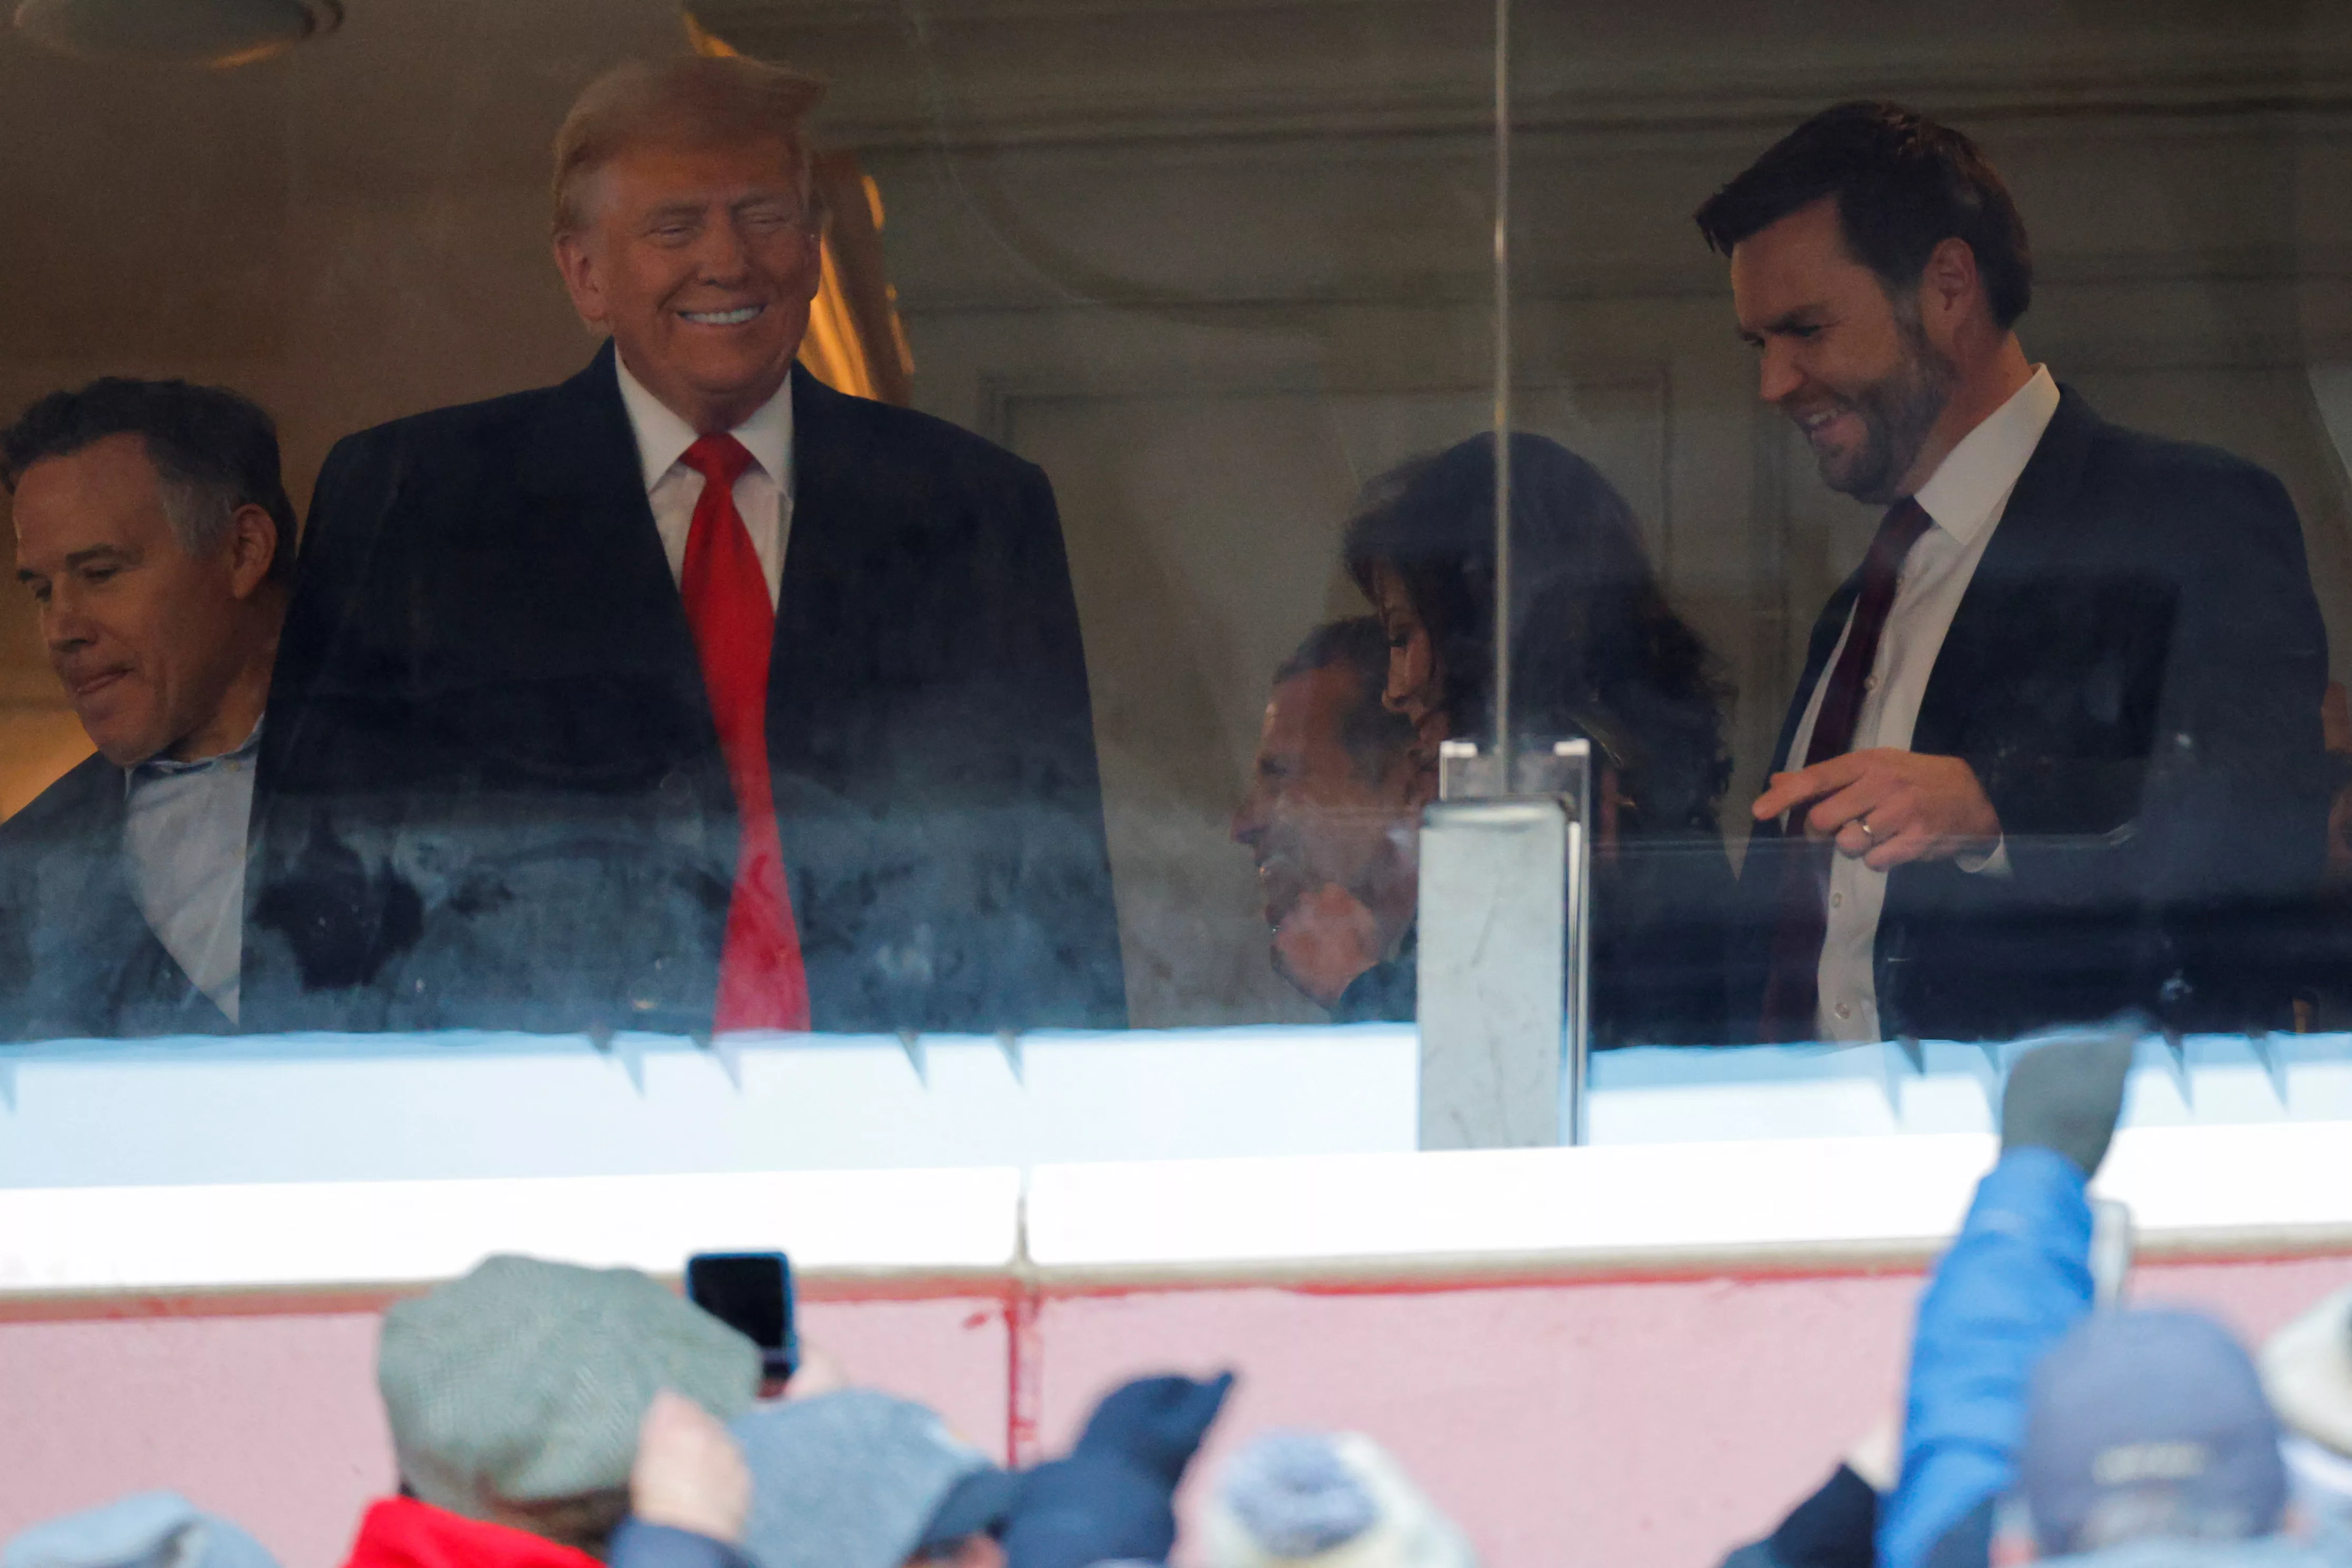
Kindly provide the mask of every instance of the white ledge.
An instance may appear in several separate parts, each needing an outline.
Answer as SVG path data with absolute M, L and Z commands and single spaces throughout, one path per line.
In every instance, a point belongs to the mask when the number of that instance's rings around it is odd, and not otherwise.
M 1419 1042 L 1411 1026 L 1382 1026 L 1039 1034 L 1008 1044 L 992 1038 L 746 1037 L 707 1051 L 670 1039 L 623 1036 L 602 1052 L 578 1038 L 467 1034 L 57 1044 L 0 1049 L 0 1188 L 383 1181 L 980 1166 L 1411 1153 L 1416 1141 Z M 2006 1065 L 2020 1048 L 1930 1044 L 1612 1051 L 1593 1057 L 1588 1126 L 1599 1145 L 1772 1141 L 1990 1132 Z M 2285 1124 L 2352 1120 L 2352 1038 L 2340 1036 L 2145 1041 L 2126 1105 L 2133 1127 Z
M 694 1250 L 782 1247 L 811 1275 L 971 1276 L 1079 1286 L 1098 1279 L 1279 1279 L 1358 1271 L 1471 1276 L 1494 1267 L 1685 1269 L 1696 1262 L 1786 1270 L 1928 1255 L 1954 1228 L 1997 1148 L 1988 1134 L 1950 1134 L 1423 1155 L 1329 1155 L 1040 1166 L 992 1168 L 31 1189 L 0 1192 L 0 1292 L 21 1294 L 294 1290 L 426 1282 L 457 1275 L 490 1252 L 511 1251 L 674 1273 Z M 2352 1124 L 2130 1128 L 2118 1134 L 2098 1189 L 2132 1206 L 2145 1245 L 2162 1249 L 2352 1249 Z
M 626 1265 L 669 1275 L 694 1251 L 782 1249 L 811 1271 L 949 1271 L 1005 1269 L 1016 1255 L 1022 1177 L 1017 1169 L 980 1169 L 26 1189 L 0 1193 L 0 1291 L 54 1292 L 271 1290 L 418 1283 L 455 1277 L 490 1253 L 513 1251 L 598 1266 Z

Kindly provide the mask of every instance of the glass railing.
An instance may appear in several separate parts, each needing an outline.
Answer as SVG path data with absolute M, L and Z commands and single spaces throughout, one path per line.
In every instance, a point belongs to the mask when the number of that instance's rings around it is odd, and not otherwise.
M 121 35 L 20 37 L 0 61 L 0 181 L 26 214 L 0 329 L 18 576 L 0 623 L 0 1181 L 20 1185 L 952 1164 L 1974 1129 L 2015 1040 L 2124 1016 L 2146 1036 L 2147 1117 L 2332 1117 L 2348 982 L 2352 345 L 2343 325 L 2342 32 L 2326 18 L 2047 19 L 1998 30 L 1874 15 L 1832 39 L 1793 19 L 1578 6 L 698 4 L 556 35 L 502 13 L 457 23 L 354 2 L 286 47 Z M 215 1107 L 194 1142 L 154 1132 L 184 1102 Z

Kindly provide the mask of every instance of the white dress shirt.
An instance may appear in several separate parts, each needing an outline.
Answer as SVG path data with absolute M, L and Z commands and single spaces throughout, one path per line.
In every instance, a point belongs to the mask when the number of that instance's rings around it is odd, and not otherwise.
M 1932 523 L 1906 557 L 1859 712 L 1852 749 L 1909 748 L 1920 706 L 1946 633 L 2021 476 L 2058 406 L 2060 394 L 2045 366 L 2037 366 L 2030 382 L 1958 444 L 1915 497 Z M 1818 971 L 1818 1040 L 1865 1042 L 1881 1039 L 1874 979 L 1874 946 L 1885 896 L 1886 874 L 1841 854 L 1833 857 L 1825 940 Z M 1833 651 L 1811 695 L 1790 754 L 1792 769 L 1805 757 L 1838 652 Z M 2009 873 L 2005 846 L 1997 846 L 1990 855 L 1958 862 L 1963 871 L 1992 876 Z
M 126 770 L 127 812 L 124 844 L 132 894 L 157 938 L 184 972 L 235 1024 L 239 1019 L 242 932 L 248 829 L 260 730 L 258 724 L 246 740 L 231 752 L 189 761 L 155 758 Z
M 638 382 L 616 352 L 614 360 L 622 398 L 634 434 L 651 507 L 674 582 L 680 581 L 694 509 L 706 482 L 701 473 L 680 461 L 698 433 Z M 767 402 L 730 432 L 754 459 L 735 482 L 733 497 L 762 569 L 772 606 L 777 603 L 793 508 L 793 420 L 790 378 Z

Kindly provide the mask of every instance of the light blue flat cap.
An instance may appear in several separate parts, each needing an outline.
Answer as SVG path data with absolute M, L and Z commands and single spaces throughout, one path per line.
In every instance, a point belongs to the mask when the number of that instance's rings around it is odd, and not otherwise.
M 116 1502 L 36 1525 L 16 1535 L 0 1552 L 0 1568 L 279 1568 L 275 1559 L 257 1540 L 229 1521 L 204 1512 L 177 1493 L 156 1491 L 130 1496 Z
M 876 1390 L 853 1388 L 760 1408 L 731 1425 L 753 1479 L 753 1496 L 742 1545 L 758 1568 L 898 1568 L 943 1528 L 950 1537 L 982 1530 L 999 1521 L 1015 1481 L 979 1451 L 952 1436 L 933 1410 Z M 971 1513 L 958 1523 L 941 1520 L 942 1511 Z

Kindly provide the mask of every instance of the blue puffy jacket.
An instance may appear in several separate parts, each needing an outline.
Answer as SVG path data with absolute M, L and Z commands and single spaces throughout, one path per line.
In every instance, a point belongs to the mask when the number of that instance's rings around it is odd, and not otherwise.
M 2093 1308 L 2094 1288 L 2088 1266 L 2092 1225 L 2084 1174 L 2069 1159 L 2049 1149 L 2028 1146 L 2009 1151 L 1982 1180 L 1958 1237 L 1938 1263 L 1920 1304 L 1910 1369 L 1900 1479 L 1878 1517 L 1877 1558 L 1880 1568 L 1924 1568 L 1942 1539 L 2011 1488 L 2025 1425 L 2032 1375 L 2043 1354 Z

